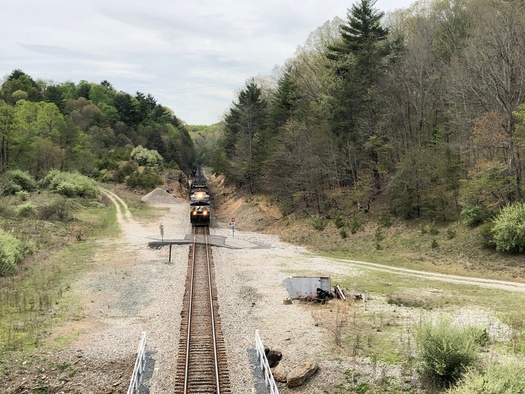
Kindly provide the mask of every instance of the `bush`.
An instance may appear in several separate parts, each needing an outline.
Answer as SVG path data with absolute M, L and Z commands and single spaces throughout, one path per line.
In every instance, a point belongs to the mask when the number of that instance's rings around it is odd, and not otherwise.
M 162 184 L 162 180 L 160 176 L 155 174 L 134 172 L 134 173 L 130 175 L 128 179 L 126 180 L 126 184 L 128 187 L 142 189 L 149 192 L 154 189 L 158 186 Z
M 465 224 L 471 227 L 475 227 L 483 223 L 488 219 L 489 215 L 485 208 L 481 206 L 477 205 L 464 204 L 460 215 Z
M 17 263 L 21 260 L 23 256 L 22 249 L 22 242 L 13 236 L 7 233 L 0 229 L 0 276 L 6 276 L 15 273 Z
M 312 219 L 312 224 L 313 228 L 319 231 L 323 231 L 326 227 L 327 224 L 325 219 L 319 216 L 314 216 Z
M 454 383 L 461 378 L 464 372 L 478 361 L 481 339 L 484 334 L 484 330 L 472 327 L 466 328 L 453 325 L 452 321 L 444 318 L 435 323 L 429 322 L 423 322 L 416 332 L 416 339 L 418 347 L 418 358 L 421 364 L 423 376 L 432 383 L 442 387 L 446 387 Z
M 484 371 L 478 372 L 474 370 L 470 370 L 461 381 L 456 388 L 447 391 L 447 394 L 525 394 L 525 367 L 521 361 L 515 360 L 510 360 L 503 364 L 489 364 Z
M 350 224 L 350 230 L 352 234 L 355 234 L 360 231 L 364 230 L 364 226 L 363 225 L 358 219 L 354 217 L 351 221 Z
M 8 179 L 15 185 L 19 186 L 19 190 L 24 190 L 28 192 L 36 190 L 36 183 L 34 179 L 28 173 L 21 170 L 11 170 L 7 172 Z
M 493 221 L 494 225 L 492 229 L 492 241 L 498 251 L 507 252 L 518 252 L 520 253 L 525 251 L 525 203 L 517 203 L 515 204 L 504 207 L 499 214 Z
M 18 217 L 30 217 L 35 216 L 37 208 L 33 203 L 29 202 L 28 202 L 18 206 L 16 209 L 16 213 Z
M 95 197 L 99 195 L 99 190 L 95 180 L 76 172 L 72 173 L 66 172 L 61 172 L 57 170 L 52 170 L 40 181 L 40 186 L 48 189 L 48 190 L 56 192 L 67 197 Z
M 22 201 L 27 201 L 29 198 L 29 192 L 25 190 L 21 190 L 17 192 L 16 191 L 16 196 Z
M 334 223 L 336 227 L 336 228 L 340 229 L 344 227 L 345 226 L 345 222 L 343 218 L 339 216 L 335 219 Z
M 49 204 L 40 206 L 38 209 L 37 217 L 41 220 L 48 220 L 46 221 L 56 220 L 65 222 L 71 219 L 70 209 L 66 203 L 66 199 L 62 198 L 58 199 L 50 202 Z
M 140 145 L 133 149 L 130 155 L 130 159 L 136 161 L 140 165 L 148 166 L 152 166 L 159 165 L 163 163 L 163 157 L 159 154 L 157 150 L 150 150 L 143 147 Z

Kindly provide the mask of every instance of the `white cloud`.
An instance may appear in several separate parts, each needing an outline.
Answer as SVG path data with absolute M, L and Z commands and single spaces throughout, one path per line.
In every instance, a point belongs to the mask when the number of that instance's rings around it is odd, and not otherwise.
M 178 117 L 191 124 L 210 124 L 220 120 L 235 98 L 235 94 L 250 77 L 270 74 L 275 65 L 282 65 L 317 27 L 337 16 L 344 18 L 352 2 L 339 0 L 214 0 L 87 0 L 80 2 L 65 0 L 19 0 L 3 10 L 2 26 L 5 33 L 0 38 L 0 75 L 6 75 L 15 69 L 21 69 L 36 79 L 52 80 L 56 82 L 88 80 L 95 83 L 107 79 L 117 89 L 133 94 L 137 91 L 153 94 L 160 103 L 171 108 Z M 412 1 L 407 0 L 391 1 L 379 0 L 375 7 L 384 10 L 408 7 Z

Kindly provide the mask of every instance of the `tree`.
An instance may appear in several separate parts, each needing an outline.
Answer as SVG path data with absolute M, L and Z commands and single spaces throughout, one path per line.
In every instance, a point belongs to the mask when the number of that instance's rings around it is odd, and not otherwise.
M 10 158 L 12 147 L 11 147 L 14 136 L 15 124 L 15 114 L 14 108 L 1 99 L 0 102 L 0 174 L 6 171 L 9 167 L 10 162 Z
M 163 161 L 162 156 L 156 151 L 147 149 L 139 145 L 133 149 L 131 153 L 130 158 L 138 163 L 139 165 L 152 166 L 161 164 Z
M 523 197 L 522 186 L 524 165 L 520 146 L 515 144 L 516 120 L 514 113 L 525 98 L 525 59 L 523 55 L 525 48 L 525 9 L 520 1 L 499 1 L 490 2 L 474 2 L 471 9 L 473 27 L 466 47 L 458 56 L 451 74 L 451 90 L 454 94 L 458 112 L 471 122 L 474 113 L 480 119 L 494 112 L 502 120 L 498 128 L 507 135 L 504 140 L 494 139 L 497 144 L 494 148 L 502 147 L 500 151 L 505 154 L 501 161 L 506 165 L 508 172 L 514 175 L 516 193 L 519 198 Z
M 230 111 L 225 118 L 224 144 L 229 160 L 229 166 L 228 173 L 239 186 L 246 186 L 250 191 L 254 192 L 261 173 L 265 154 L 263 134 L 267 126 L 267 104 L 261 97 L 261 90 L 253 80 L 246 83 L 246 88 L 239 93 L 238 98 L 238 102 L 234 104 Z

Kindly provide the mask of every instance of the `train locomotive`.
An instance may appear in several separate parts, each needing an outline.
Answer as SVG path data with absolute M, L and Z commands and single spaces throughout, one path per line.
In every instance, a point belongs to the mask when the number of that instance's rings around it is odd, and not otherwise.
M 207 181 L 200 166 L 196 166 L 192 173 L 192 177 L 190 181 L 190 221 L 193 226 L 210 226 L 211 207 L 210 194 L 207 185 Z

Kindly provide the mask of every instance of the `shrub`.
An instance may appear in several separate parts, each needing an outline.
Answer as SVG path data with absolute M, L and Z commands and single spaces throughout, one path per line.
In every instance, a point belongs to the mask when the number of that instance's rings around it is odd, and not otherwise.
M 71 219 L 70 209 L 67 204 L 65 198 L 60 198 L 49 203 L 50 204 L 39 206 L 37 216 L 39 220 L 49 220 L 67 221 Z
M 29 192 L 25 190 L 21 190 L 17 192 L 16 191 L 16 196 L 22 201 L 27 201 L 29 197 Z
M 16 211 L 17 216 L 22 217 L 28 217 L 35 216 L 37 208 L 33 203 L 29 202 L 17 206 Z
M 521 361 L 515 360 L 511 360 L 501 364 L 489 364 L 486 369 L 480 372 L 473 370 L 468 371 L 456 388 L 447 391 L 447 394 L 521 394 L 525 393 L 525 367 Z
M 7 176 L 15 185 L 19 186 L 20 190 L 30 191 L 34 191 L 36 188 L 36 183 L 32 176 L 26 172 L 21 170 L 11 170 L 7 172 Z
M 525 251 L 525 203 L 517 203 L 504 207 L 493 221 L 494 225 L 492 229 L 492 241 L 498 251 L 507 252 L 518 252 L 520 253 Z
M 326 227 L 327 223 L 325 219 L 319 216 L 314 216 L 312 219 L 312 224 L 313 228 L 319 231 L 323 231 Z
M 493 234 L 492 229 L 493 231 L 494 223 L 490 221 L 483 224 L 479 227 L 479 232 L 482 239 L 483 245 L 486 247 L 494 247 L 493 238 Z
M 481 206 L 477 205 L 464 204 L 460 215 L 462 219 L 467 225 L 471 227 L 475 227 L 483 223 L 487 220 L 489 215 L 485 208 Z
M 418 356 L 422 369 L 423 376 L 432 383 L 442 387 L 446 387 L 454 383 L 461 378 L 464 372 L 478 361 L 482 330 L 455 326 L 450 319 L 441 318 L 437 323 L 427 322 L 422 323 L 416 332 L 416 340 L 418 347 Z
M 150 191 L 162 184 L 162 180 L 160 176 L 156 174 L 135 172 L 128 177 L 127 181 L 126 179 L 126 184 L 128 187 L 142 189 L 146 191 Z
M 342 217 L 338 216 L 335 220 L 334 223 L 336 227 L 336 228 L 340 229 L 344 227 L 345 225 L 344 219 Z
M 350 223 L 350 230 L 352 234 L 356 234 L 358 231 L 362 231 L 364 228 L 363 224 L 356 218 L 354 217 Z
M 342 239 L 346 239 L 347 237 L 347 233 L 345 229 L 343 228 L 341 228 L 339 232 L 340 236 Z
M 160 165 L 163 161 L 163 157 L 159 154 L 157 150 L 150 150 L 139 145 L 133 149 L 130 155 L 130 159 L 136 161 L 139 165 L 150 166 Z
M 452 228 L 448 228 L 446 232 L 446 234 L 448 239 L 452 239 L 456 237 L 456 231 L 453 229 Z
M 22 249 L 22 242 L 13 236 L 7 233 L 0 229 L 0 276 L 6 276 L 15 273 L 17 263 L 21 260 L 23 256 Z
M 52 170 L 40 181 L 40 186 L 68 197 L 93 197 L 98 196 L 99 192 L 96 182 L 92 179 L 77 172 L 70 173 L 68 172 L 61 172 L 57 170 Z

